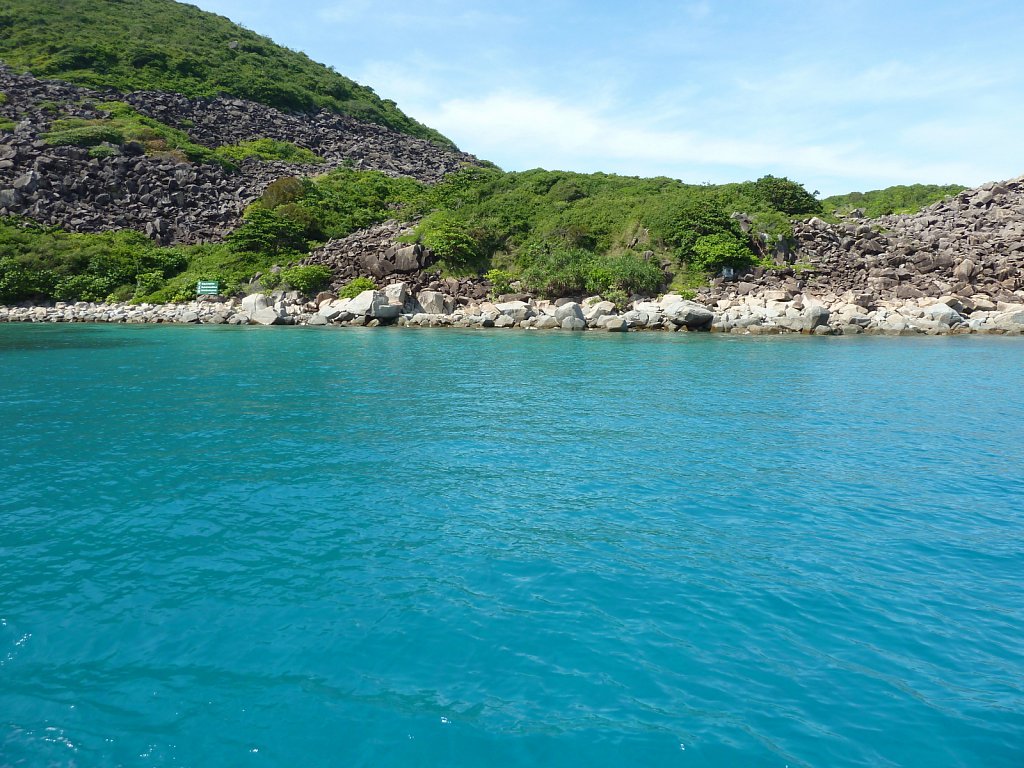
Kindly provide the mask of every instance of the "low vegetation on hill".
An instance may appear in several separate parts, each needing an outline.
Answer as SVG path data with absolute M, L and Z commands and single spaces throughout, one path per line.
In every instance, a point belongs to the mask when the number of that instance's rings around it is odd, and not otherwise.
M 328 110 L 381 124 L 403 133 L 450 145 L 447 138 L 402 113 L 393 101 L 379 98 L 370 87 L 363 86 L 299 53 L 283 47 L 220 16 L 171 0 L 6 0 L 0 7 L 0 61 L 39 77 L 57 79 L 92 87 L 110 86 L 121 91 L 148 90 L 179 93 L 194 97 L 227 94 L 293 112 Z
M 128 143 L 137 144 L 137 150 L 146 154 L 170 154 L 180 161 L 205 162 L 216 162 L 230 168 L 250 157 L 271 161 L 279 161 L 300 164 L 317 164 L 323 160 L 309 150 L 289 142 L 263 138 L 226 145 L 211 149 L 195 143 L 187 133 L 139 113 L 129 104 L 118 101 L 100 103 L 99 108 L 107 117 L 93 119 L 75 118 L 62 118 L 54 120 L 43 139 L 48 146 L 65 146 L 88 147 L 93 158 L 107 157 L 117 153 L 119 147 Z
M 255 274 L 298 262 L 316 245 L 390 218 L 419 222 L 409 239 L 423 243 L 440 257 L 438 268 L 451 275 L 487 275 L 498 288 L 516 282 L 541 297 L 597 292 L 619 295 L 656 293 L 674 278 L 677 289 L 699 284 L 711 273 L 727 266 L 743 267 L 768 258 L 779 239 L 789 236 L 789 216 L 817 213 L 820 204 L 795 181 L 767 176 L 754 182 L 716 186 L 687 184 L 666 178 L 645 179 L 607 175 L 542 171 L 505 173 L 495 168 L 468 167 L 433 186 L 376 172 L 341 168 L 313 179 L 285 177 L 274 183 L 247 211 L 241 225 L 222 243 L 160 249 L 138 232 L 71 234 L 10 218 L 0 224 L 0 302 L 32 298 L 159 301 L 190 299 L 197 279 L 217 280 L 229 291 L 241 290 Z M 308 289 L 306 273 L 293 273 L 292 287 Z M 81 126 L 58 126 L 61 132 L 81 130 Z
M 823 211 L 827 214 L 837 213 L 841 215 L 845 215 L 860 208 L 868 218 L 873 218 L 890 214 L 906 214 L 916 212 L 922 208 L 963 191 L 967 188 L 959 185 L 933 185 L 915 184 L 913 185 L 899 185 L 867 192 L 857 192 L 825 198 L 821 201 Z

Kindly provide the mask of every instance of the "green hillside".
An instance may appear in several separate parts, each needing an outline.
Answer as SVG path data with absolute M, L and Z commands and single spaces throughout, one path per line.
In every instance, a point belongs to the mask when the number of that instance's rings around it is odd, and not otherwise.
M 933 203 L 963 191 L 966 187 L 958 185 L 933 185 L 915 184 L 913 185 L 898 185 L 879 190 L 864 192 L 857 192 L 825 198 L 821 202 L 823 211 L 830 214 L 834 212 L 845 214 L 860 207 L 870 219 L 883 215 L 913 213 Z
M 281 178 L 247 211 L 244 222 L 221 244 L 159 248 L 138 232 L 71 234 L 14 219 L 0 219 L 0 304 L 26 299 L 167 301 L 193 298 L 197 279 L 217 280 L 230 292 L 241 290 L 255 273 L 298 262 L 316 245 L 392 217 L 421 220 L 412 237 L 435 251 L 446 274 L 488 276 L 497 293 L 507 293 L 516 280 L 523 289 L 544 297 L 598 293 L 620 303 L 631 293 L 651 295 L 666 287 L 665 265 L 678 291 L 696 288 L 724 266 L 769 265 L 774 240 L 790 232 L 789 216 L 816 212 L 818 203 L 798 182 L 767 176 L 753 182 L 715 186 L 686 184 L 672 179 L 542 171 L 505 173 L 493 168 L 468 167 L 433 186 L 372 171 L 339 168 L 315 179 Z M 282 278 L 301 290 L 298 281 L 330 277 L 301 267 Z M 746 233 L 732 212 L 745 212 L 754 228 Z
M 155 90 L 179 93 L 194 97 L 228 94 L 293 112 L 326 109 L 381 124 L 407 134 L 451 145 L 447 138 L 402 113 L 392 101 L 379 98 L 374 92 L 299 53 L 285 48 L 226 19 L 171 0 L 4 0 L 0 5 L 0 59 L 17 70 L 30 72 L 37 77 L 63 80 L 87 86 L 110 86 L 123 91 Z

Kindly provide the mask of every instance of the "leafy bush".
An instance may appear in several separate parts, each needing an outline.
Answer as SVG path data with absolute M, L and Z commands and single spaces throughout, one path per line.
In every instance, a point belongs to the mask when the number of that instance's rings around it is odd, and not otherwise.
M 214 151 L 216 155 L 236 163 L 240 163 L 251 157 L 269 161 L 279 161 L 298 164 L 315 164 L 322 163 L 323 159 L 311 151 L 287 141 L 280 141 L 269 138 L 263 138 L 255 140 L 242 142 L 234 145 L 226 145 L 219 147 Z
M 101 159 L 113 156 L 118 153 L 118 149 L 110 144 L 104 143 L 92 147 L 89 152 L 89 156 L 92 158 Z
M 286 255 L 292 256 L 308 251 L 309 244 L 303 227 L 290 218 L 259 206 L 251 206 L 245 215 L 243 224 L 227 237 L 227 242 L 234 251 L 257 253 L 273 256 Z
M 329 284 L 333 276 L 332 270 L 328 267 L 321 265 L 308 265 L 306 266 L 296 266 L 285 269 L 280 272 L 281 282 L 299 291 L 305 295 L 312 295 Z
M 449 270 L 457 272 L 473 271 L 481 265 L 481 252 L 466 223 L 447 211 L 437 211 L 424 219 L 416 229 L 415 236 L 425 247 L 431 249 Z
M 69 127 L 44 134 L 43 139 L 50 146 L 94 147 L 104 143 L 121 144 L 125 138 L 123 133 L 112 125 L 100 124 L 90 125 L 82 121 L 81 126 Z
M 266 208 L 272 210 L 282 205 L 296 202 L 307 193 L 307 184 L 301 179 L 294 177 L 281 177 L 270 184 L 264 192 L 260 199 L 260 203 Z
M 155 270 L 141 273 L 136 276 L 136 287 L 134 292 L 132 298 L 137 299 L 156 293 L 165 285 L 166 281 L 164 274 L 161 271 Z
M 376 290 L 376 285 L 373 280 L 365 277 L 357 277 L 346 284 L 339 293 L 340 298 L 350 299 L 355 297 L 368 290 Z
M 749 266 L 752 261 L 752 253 L 745 243 L 734 236 L 726 233 L 717 233 L 699 237 L 693 248 L 693 256 L 689 262 L 691 266 L 697 269 L 709 272 L 716 272 L 725 267 L 739 268 Z
M 498 269 L 491 269 L 485 273 L 484 278 L 490 282 L 492 286 L 492 294 L 498 296 L 510 293 L 513 277 L 509 272 Z
M 789 215 L 795 215 L 821 213 L 822 208 L 820 202 L 801 185 L 784 177 L 779 178 L 769 175 L 760 178 L 752 184 L 754 196 L 761 200 L 767 208 Z
M 54 121 L 44 139 L 50 145 L 63 146 L 95 147 L 104 143 L 119 144 L 131 141 L 141 144 L 148 153 L 180 153 L 181 158 L 197 162 L 218 162 L 229 167 L 233 165 L 229 158 L 223 157 L 205 147 L 195 144 L 185 132 L 140 114 L 130 105 L 124 102 L 113 101 L 102 104 L 101 108 L 109 114 L 108 118 L 98 119 L 69 118 Z
M 56 284 L 53 291 L 53 298 L 63 301 L 81 301 L 102 302 L 115 286 L 109 278 L 91 274 L 69 275 L 60 279 Z

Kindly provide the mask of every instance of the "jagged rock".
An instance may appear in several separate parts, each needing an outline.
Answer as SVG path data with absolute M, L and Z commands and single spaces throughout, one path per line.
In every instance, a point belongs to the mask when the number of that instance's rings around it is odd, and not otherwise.
M 390 303 L 400 306 L 404 305 L 409 297 L 407 284 L 403 282 L 389 284 L 385 287 L 384 292 Z
M 448 314 L 447 296 L 439 291 L 421 291 L 416 295 L 416 299 L 422 309 L 423 312 L 430 314 Z

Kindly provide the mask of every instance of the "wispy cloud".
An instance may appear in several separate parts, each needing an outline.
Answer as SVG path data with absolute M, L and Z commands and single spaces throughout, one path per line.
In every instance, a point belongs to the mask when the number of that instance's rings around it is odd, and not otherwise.
M 505 12 L 492 12 L 475 9 L 445 9 L 443 13 L 428 6 L 420 6 L 416 11 L 367 0 L 346 0 L 346 2 L 328 5 L 317 9 L 316 16 L 322 23 L 341 24 L 361 20 L 372 20 L 374 27 L 433 29 L 444 28 L 483 28 L 516 24 L 522 21 L 521 17 Z
M 630 118 L 530 93 L 502 91 L 477 99 L 454 99 L 443 101 L 419 116 L 480 155 L 515 169 L 538 166 L 577 170 L 601 170 L 640 175 L 668 175 L 694 182 L 744 180 L 769 172 L 791 176 L 829 193 L 849 190 L 833 188 L 842 179 L 856 180 L 879 179 L 894 183 L 917 179 L 941 181 L 975 178 L 979 169 L 960 161 L 918 163 L 861 142 L 847 140 L 791 143 L 770 134 L 717 134 L 696 128 L 666 129 L 651 128 L 643 117 Z

